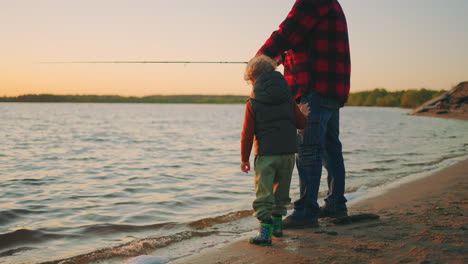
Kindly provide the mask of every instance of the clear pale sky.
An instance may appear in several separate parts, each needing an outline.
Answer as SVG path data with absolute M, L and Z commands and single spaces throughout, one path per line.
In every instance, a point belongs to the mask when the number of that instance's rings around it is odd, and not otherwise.
M 248 61 L 284 19 L 293 4 L 294 0 L 189 0 L 184 1 L 150 0 L 0 0 L 0 96 L 14 96 L 31 93 L 76 94 L 110 94 L 140 96 L 158 94 L 231 94 L 248 95 L 250 87 L 243 79 L 244 65 L 158 64 L 38 64 L 43 61 L 143 60 L 189 60 Z M 378 87 L 395 90 L 427 88 L 432 89 L 448 89 L 460 82 L 468 80 L 468 0 L 341 0 L 347 17 L 351 44 L 352 68 L 351 91 L 370 90 Z

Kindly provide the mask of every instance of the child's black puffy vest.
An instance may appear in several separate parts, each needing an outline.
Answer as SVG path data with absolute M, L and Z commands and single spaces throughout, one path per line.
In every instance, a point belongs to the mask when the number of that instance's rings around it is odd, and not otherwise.
M 272 72 L 264 73 L 257 78 L 253 90 L 252 97 L 249 98 L 256 116 L 255 125 L 255 142 L 256 148 L 255 155 L 273 155 L 297 153 L 297 133 L 294 108 L 294 101 L 292 97 L 287 83 L 282 74 L 276 71 Z

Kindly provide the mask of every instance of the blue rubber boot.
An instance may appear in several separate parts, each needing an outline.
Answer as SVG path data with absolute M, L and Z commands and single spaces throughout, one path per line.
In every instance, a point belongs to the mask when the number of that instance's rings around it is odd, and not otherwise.
M 283 235 L 282 217 L 280 216 L 278 217 L 272 216 L 273 228 L 273 230 L 272 235 L 276 237 L 282 237 Z
M 272 224 L 264 223 L 260 223 L 259 227 L 259 231 L 256 236 L 250 239 L 249 241 L 252 245 L 253 244 L 264 246 L 271 246 L 272 244 L 271 238 L 273 230 L 273 226 Z

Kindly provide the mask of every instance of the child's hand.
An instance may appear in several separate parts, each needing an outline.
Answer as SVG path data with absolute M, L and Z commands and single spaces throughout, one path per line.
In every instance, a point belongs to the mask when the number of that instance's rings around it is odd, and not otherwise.
M 310 108 L 308 104 L 309 103 L 304 103 L 306 104 L 298 104 L 298 106 L 301 112 L 306 116 L 308 116 L 310 112 Z
M 283 59 L 281 54 L 279 55 L 274 58 L 271 58 L 276 62 L 276 66 L 278 66 L 282 64 L 283 62 L 282 63 Z
M 241 166 L 241 171 L 247 173 L 250 171 L 250 162 L 241 162 L 240 168 Z
M 284 63 L 284 57 L 288 56 L 287 55 L 287 51 L 282 54 L 280 54 L 274 58 L 272 59 L 277 63 L 277 67 L 278 66 Z
M 308 116 L 310 112 L 310 108 L 308 104 L 309 103 L 304 103 L 306 104 L 298 104 L 298 106 L 300 110 L 306 117 Z

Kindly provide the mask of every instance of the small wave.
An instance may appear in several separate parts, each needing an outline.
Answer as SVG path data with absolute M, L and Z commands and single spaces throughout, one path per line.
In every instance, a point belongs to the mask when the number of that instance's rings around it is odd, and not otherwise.
M 367 169 L 363 169 L 363 171 L 368 172 L 376 172 L 385 171 L 392 170 L 388 168 L 365 168 Z
M 37 248 L 27 247 L 21 247 L 17 248 L 9 250 L 2 252 L 0 252 L 0 257 L 4 257 L 11 256 L 17 253 L 25 251 L 32 250 L 36 249 Z
M 36 181 L 23 181 L 23 184 L 26 185 L 35 186 L 39 186 L 48 184 L 47 182 L 40 180 Z
M 69 197 L 68 198 L 68 199 L 75 200 L 79 200 L 89 198 L 98 198 L 102 196 L 100 195 L 74 195 Z
M 207 218 L 195 221 L 188 224 L 188 226 L 194 228 L 198 230 L 213 226 L 213 225 L 218 224 L 229 222 L 246 217 L 251 216 L 253 212 L 252 210 L 242 210 L 244 211 L 239 211 L 230 213 L 225 215 L 209 218 Z
M 120 169 L 123 171 L 137 171 L 144 170 L 142 171 L 149 170 L 151 169 L 147 167 L 121 167 Z
M 115 198 L 128 197 L 128 195 L 124 193 L 120 192 L 113 192 L 115 193 L 110 193 L 102 196 L 102 198 Z
M 83 141 L 94 142 L 101 142 L 110 141 L 109 139 L 95 138 L 85 138 L 87 139 L 83 139 Z
M 366 149 L 356 149 L 354 150 L 346 150 L 341 153 L 348 155 L 346 154 L 351 154 L 366 153 L 370 151 Z
M 88 253 L 79 255 L 69 258 L 50 261 L 39 263 L 42 264 L 53 264 L 66 263 L 83 264 L 92 262 L 125 257 L 135 257 L 160 248 L 166 247 L 170 244 L 190 239 L 196 237 L 203 237 L 213 235 L 219 233 L 218 231 L 201 232 L 197 231 L 186 231 L 167 236 L 155 237 L 150 237 L 134 241 L 121 245 L 113 247 L 105 248 Z
M 176 227 L 178 224 L 174 222 L 167 222 L 165 223 L 139 226 L 133 225 L 106 224 L 94 225 L 89 226 L 85 226 L 81 228 L 80 234 L 104 235 L 114 234 L 117 233 L 138 232 L 151 230 L 155 230 L 163 228 L 163 227 L 167 229 Z
M 20 244 L 24 244 L 39 243 L 44 242 L 49 240 L 62 239 L 68 237 L 76 237 L 75 235 L 71 235 L 55 234 L 48 233 L 37 230 L 20 229 L 9 233 L 1 234 L 0 237 L 0 249 L 8 248 Z
M 0 214 L 0 225 L 5 225 L 18 219 L 26 215 L 37 214 L 45 213 L 45 211 L 35 211 L 23 209 L 11 209 L 13 210 L 1 211 Z
M 250 195 L 253 193 L 248 190 L 244 191 L 239 191 L 231 190 L 225 189 L 227 190 L 217 190 L 216 194 L 217 193 L 222 194 L 227 195 L 225 194 L 241 195 Z
M 184 208 L 182 207 L 187 206 L 187 203 L 181 201 L 175 200 L 167 200 L 169 201 L 164 201 L 158 202 L 158 205 L 162 205 L 173 208 L 178 208 L 176 207 Z
M 36 210 L 49 208 L 48 206 L 44 205 L 35 204 L 31 204 L 27 206 L 29 207 L 28 208 L 32 210 Z M 33 211 L 34 214 L 42 213 L 46 213 L 46 211 Z M 37 202 L 36 200 L 33 202 Z
M 190 200 L 196 202 L 214 201 L 226 200 L 230 200 L 232 198 L 226 198 L 218 196 L 201 196 L 197 197 L 191 197 Z
M 97 158 L 95 157 L 86 157 L 84 158 L 69 158 L 66 160 L 71 161 L 86 161 L 93 160 L 97 160 Z
M 89 179 L 96 180 L 105 180 L 109 179 L 109 176 L 105 175 L 103 176 L 99 176 L 89 177 Z
M 144 191 L 148 189 L 144 188 L 132 188 L 128 187 L 130 188 L 126 188 L 122 191 L 126 192 L 131 193 L 145 193 Z
M 40 178 L 25 178 L 21 179 L 13 179 L 9 181 L 16 182 L 38 182 L 43 180 L 42 178 L 38 179 Z
M 160 168 L 180 168 L 183 166 L 179 165 L 165 165 L 161 166 L 157 166 Z
M 216 148 L 202 148 L 200 149 L 192 149 L 196 151 L 207 152 L 211 152 L 219 150 Z
M 411 152 L 407 153 L 406 153 L 403 155 L 410 156 L 419 156 L 423 155 L 423 153 Z
M 398 159 L 389 159 L 385 160 L 380 160 L 373 162 L 375 163 L 379 163 L 377 164 L 384 163 L 393 163 L 399 161 Z
M 351 170 L 348 170 L 347 173 L 346 177 L 350 179 L 363 178 L 367 178 L 369 177 L 369 173 L 374 173 L 387 171 L 391 171 L 393 169 L 382 167 L 376 167 L 372 168 L 367 168 Z
M 460 157 L 466 155 L 464 154 L 455 154 L 453 155 L 443 156 L 442 158 L 435 160 L 426 162 L 414 163 L 406 163 L 401 165 L 411 167 L 418 166 L 429 166 L 438 164 L 444 161 L 449 159 L 454 158 Z
M 127 201 L 123 202 L 117 202 L 112 205 L 136 205 L 140 204 L 140 202 L 132 201 Z
M 413 163 L 407 163 L 401 164 L 404 166 L 412 167 L 417 166 L 423 166 L 434 165 L 438 163 L 438 161 L 432 161 L 430 162 Z
M 52 161 L 59 160 L 61 159 L 58 157 L 46 157 L 42 160 L 48 161 Z
M 145 144 L 152 143 L 157 143 L 157 141 L 149 140 L 129 140 L 128 143 L 143 144 L 141 143 Z
M 189 177 L 187 177 L 184 175 L 177 175 L 177 176 L 175 175 L 163 173 L 162 173 L 158 176 L 172 180 L 185 180 Z
M 203 166 L 208 165 L 206 163 L 194 162 L 190 162 L 191 165 L 198 166 Z

